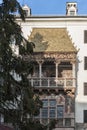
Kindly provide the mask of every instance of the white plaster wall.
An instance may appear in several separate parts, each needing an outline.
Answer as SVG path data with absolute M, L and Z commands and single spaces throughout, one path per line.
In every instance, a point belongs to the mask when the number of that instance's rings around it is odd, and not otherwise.
M 21 25 L 23 34 L 26 39 L 28 39 L 30 34 L 32 30 L 31 26 L 26 24 L 27 23 L 22 23 Z
M 76 20 L 75 18 L 75 20 L 71 19 L 67 19 L 67 20 L 61 18 L 59 19 L 44 19 L 40 20 L 37 18 L 38 19 L 33 19 L 27 22 L 21 23 L 22 30 L 24 34 L 24 35 L 27 39 L 28 37 L 32 31 L 33 28 L 61 28 L 66 27 L 68 32 L 71 37 L 72 41 L 74 44 L 75 47 L 76 45 L 77 50 L 80 49 L 77 55 L 78 60 L 77 63 L 78 66 L 76 67 L 77 73 L 77 84 L 76 88 L 77 86 L 76 101 L 75 110 L 76 118 L 76 122 L 81 123 L 83 123 L 83 110 L 86 109 L 87 109 L 87 96 L 84 96 L 84 90 L 83 83 L 86 82 L 87 82 L 87 70 L 84 70 L 84 56 L 87 56 L 87 44 L 84 44 L 84 30 L 87 30 L 87 19 Z
M 80 23 L 75 26 L 68 26 L 69 33 L 71 34 L 72 39 L 75 44 L 75 47 L 76 45 L 78 49 L 80 49 L 77 55 L 79 61 L 78 65 L 77 76 L 77 88 L 76 103 L 75 109 L 76 121 L 78 123 L 82 123 L 84 122 L 84 118 L 83 111 L 86 110 L 87 110 L 87 96 L 84 96 L 84 82 L 87 82 L 87 70 L 84 70 L 84 56 L 87 56 L 87 44 L 84 44 L 84 30 L 87 30 L 87 22 L 85 23 L 81 22 L 83 23 Z
M 87 70 L 84 70 L 84 56 L 87 56 L 87 44 L 84 44 L 84 31 L 87 27 L 87 26 L 83 27 L 84 26 L 75 26 L 71 27 L 68 27 L 69 32 L 71 35 L 72 39 L 75 44 L 76 47 L 77 45 L 77 49 L 80 49 L 77 55 L 79 62 L 78 63 L 77 78 L 77 85 L 79 85 L 78 94 L 84 95 L 83 94 L 83 83 L 87 81 Z

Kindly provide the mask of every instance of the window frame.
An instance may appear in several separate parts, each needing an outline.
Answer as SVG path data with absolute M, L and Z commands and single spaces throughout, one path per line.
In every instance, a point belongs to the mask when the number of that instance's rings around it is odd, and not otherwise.
M 87 90 L 86 92 L 87 88 L 87 82 L 84 82 L 84 96 L 87 96 Z
M 56 107 L 50 107 L 49 110 L 49 118 L 56 118 Z
M 57 118 L 59 119 L 64 117 L 64 106 L 62 105 L 57 105 Z
M 42 108 L 41 112 L 42 110 L 41 114 L 42 118 L 46 118 L 47 119 L 49 114 L 48 113 L 48 107 L 46 107 Z
M 55 107 L 57 102 L 56 103 L 56 99 L 50 99 L 49 102 L 49 106 L 51 107 Z
M 84 30 L 84 43 L 87 44 L 87 30 Z
M 87 110 L 85 110 L 83 111 L 84 119 L 84 123 L 87 123 Z
M 87 56 L 85 56 L 84 59 L 84 70 L 87 70 Z
M 74 10 L 70 10 L 70 16 L 74 16 L 75 15 L 75 11 Z

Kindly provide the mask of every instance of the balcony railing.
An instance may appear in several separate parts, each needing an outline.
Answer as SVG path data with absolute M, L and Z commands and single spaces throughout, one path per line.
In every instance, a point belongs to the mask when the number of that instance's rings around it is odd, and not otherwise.
M 30 82 L 32 86 L 37 87 L 75 87 L 75 78 L 59 78 L 57 79 L 53 77 L 49 77 L 43 78 L 31 77 L 33 78 L 29 78 L 29 82 Z

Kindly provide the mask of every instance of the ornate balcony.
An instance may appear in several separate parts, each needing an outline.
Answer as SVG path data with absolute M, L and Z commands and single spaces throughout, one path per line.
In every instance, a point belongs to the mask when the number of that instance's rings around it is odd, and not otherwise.
M 66 88 L 72 88 L 76 86 L 74 86 L 75 82 L 75 78 L 60 78 L 56 79 L 55 77 L 49 77 L 43 78 L 31 77 L 33 78 L 29 78 L 29 81 L 33 87 L 41 87 L 39 88 L 43 87 L 41 88 L 45 87 L 48 88 L 49 87 L 53 87 Z

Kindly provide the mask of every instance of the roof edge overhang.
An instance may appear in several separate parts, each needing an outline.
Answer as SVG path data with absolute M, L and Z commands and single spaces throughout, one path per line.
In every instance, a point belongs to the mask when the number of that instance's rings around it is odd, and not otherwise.
M 49 54 L 47 53 L 54 54 L 71 54 L 69 53 L 77 54 L 78 53 L 77 49 L 76 51 L 72 51 L 68 52 L 64 51 L 66 52 L 62 51 L 58 51 L 60 52 L 57 51 L 53 52 L 55 51 L 44 52 L 46 51 L 41 52 L 43 51 L 39 52 L 41 51 L 37 52 L 33 52 L 33 54 Z
M 24 22 L 30 21 L 35 20 L 33 21 L 38 20 L 36 21 L 41 20 L 39 21 L 46 20 L 58 20 L 56 19 L 61 20 L 67 20 L 72 21 L 70 20 L 75 21 L 75 20 L 78 21 L 83 20 L 81 21 L 87 20 L 87 15 L 80 15 L 72 16 L 58 15 L 48 15 L 44 16 L 46 15 L 40 16 L 41 15 L 36 15 L 34 16 L 25 17 L 25 21 Z M 20 17 L 21 16 L 17 16 L 15 17 L 17 21 L 22 21 Z
M 73 16 L 61 15 L 30 15 L 32 16 L 25 17 L 25 19 L 36 18 L 87 18 L 87 15 L 77 15 Z M 21 19 L 20 16 L 15 16 L 16 19 Z

